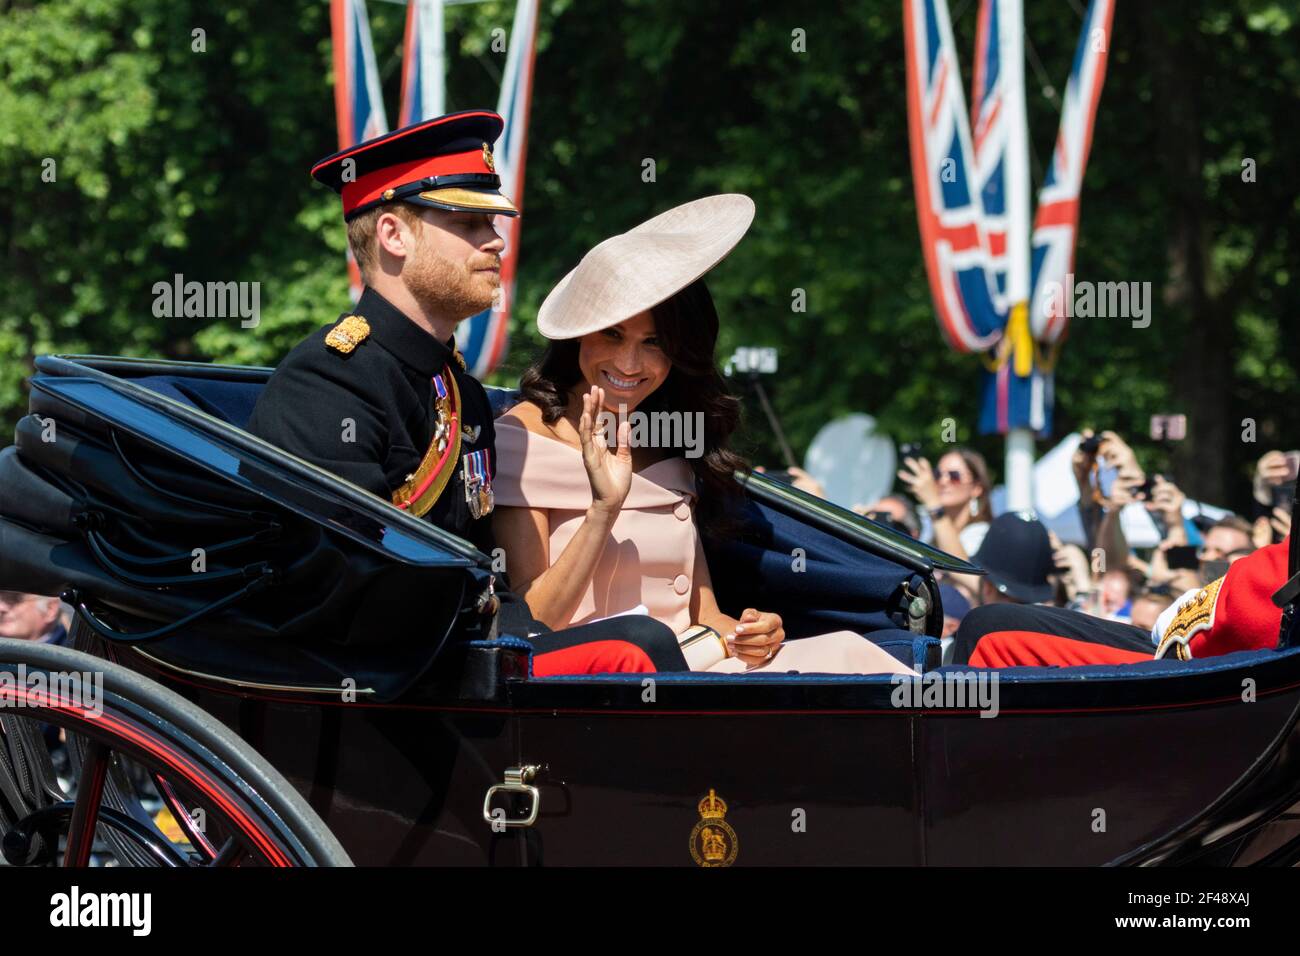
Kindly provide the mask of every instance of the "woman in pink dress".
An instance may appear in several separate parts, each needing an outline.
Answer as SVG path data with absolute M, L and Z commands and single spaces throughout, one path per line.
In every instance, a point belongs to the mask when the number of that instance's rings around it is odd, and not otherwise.
M 915 673 L 859 634 L 843 631 L 786 642 L 780 616 L 751 607 L 734 619 L 717 607 L 700 533 L 728 534 L 728 506 L 742 493 L 733 473 L 748 466 L 727 444 L 739 420 L 739 402 L 728 391 L 713 359 L 719 320 L 701 276 L 729 252 L 753 220 L 753 203 L 745 196 L 717 196 L 685 204 L 599 245 L 550 293 L 539 314 L 539 329 L 552 341 L 542 358 L 522 376 L 523 402 L 497 420 L 494 531 L 505 552 L 508 574 L 535 617 L 556 630 L 623 613 L 646 613 L 693 640 L 682 646 L 691 668 L 725 673 L 754 670 L 838 673 Z

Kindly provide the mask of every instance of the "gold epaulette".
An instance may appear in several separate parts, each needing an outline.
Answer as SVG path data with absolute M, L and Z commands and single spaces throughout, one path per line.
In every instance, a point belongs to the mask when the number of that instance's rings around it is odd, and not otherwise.
M 349 315 L 343 317 L 334 328 L 330 330 L 325 339 L 325 345 L 343 354 L 349 354 L 370 335 L 371 330 L 367 321 L 359 315 Z
M 1222 577 L 1201 588 L 1193 597 L 1180 607 L 1161 638 L 1155 657 L 1162 658 L 1170 645 L 1174 644 L 1178 660 L 1190 660 L 1192 656 L 1188 645 L 1194 634 L 1212 627 L 1216 602 L 1224 578 Z

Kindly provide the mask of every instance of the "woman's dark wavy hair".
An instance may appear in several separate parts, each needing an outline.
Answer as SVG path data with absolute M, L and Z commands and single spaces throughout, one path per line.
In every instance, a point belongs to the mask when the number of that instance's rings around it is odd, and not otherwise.
M 750 464 L 729 447 L 729 439 L 740 423 L 740 401 L 728 389 L 713 357 L 719 330 L 718 314 L 704 281 L 697 280 L 651 310 L 659 343 L 672 365 L 664 383 L 640 405 L 636 411 L 701 413 L 704 426 L 703 455 L 686 459 L 695 472 L 699 493 L 697 516 L 702 532 L 714 536 L 728 533 L 739 525 L 735 510 L 742 495 L 734 476 L 737 470 L 748 473 Z M 541 356 L 520 376 L 522 397 L 540 407 L 544 421 L 551 423 L 560 418 L 567 407 L 571 388 L 582 380 L 579 359 L 580 338 L 551 341 Z

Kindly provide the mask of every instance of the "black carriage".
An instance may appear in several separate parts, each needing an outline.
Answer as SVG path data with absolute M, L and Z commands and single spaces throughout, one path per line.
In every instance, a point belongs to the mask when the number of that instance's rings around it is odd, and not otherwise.
M 706 546 L 723 610 L 759 602 L 783 614 L 791 638 L 843 627 L 862 632 L 923 674 L 919 680 L 817 674 L 533 676 L 527 640 L 498 632 L 480 611 L 495 558 L 242 431 L 269 369 L 77 356 L 40 357 L 27 416 L 0 460 L 0 585 L 25 591 L 62 594 L 75 607 L 74 652 L 0 641 L 0 675 L 100 666 L 110 722 L 96 724 L 52 696 L 22 701 L 19 681 L 0 682 L 0 820 L 8 862 L 88 861 L 95 845 L 130 863 L 595 864 L 1013 864 L 1292 863 L 1300 853 L 1300 758 L 1295 751 L 1300 661 L 1286 618 L 1278 648 L 1199 661 L 988 672 L 942 665 L 936 569 L 976 571 L 959 560 L 757 474 L 745 479 L 747 532 Z M 57 780 L 43 723 L 63 727 L 78 798 Z M 165 838 L 149 800 L 165 803 L 182 832 Z M 954 707 L 952 692 L 966 681 L 971 698 Z M 974 688 L 994 687 L 996 714 Z

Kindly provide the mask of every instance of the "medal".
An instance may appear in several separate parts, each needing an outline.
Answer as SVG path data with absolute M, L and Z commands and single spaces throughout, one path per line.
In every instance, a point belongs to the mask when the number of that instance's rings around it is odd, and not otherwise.
M 440 453 L 445 450 L 449 439 L 449 426 L 451 418 L 451 404 L 447 386 L 441 374 L 432 378 L 435 395 L 434 405 L 437 416 L 433 439 Z
M 477 477 L 474 471 L 474 463 L 475 453 L 464 455 L 464 461 L 462 472 L 466 504 L 473 518 L 478 519 L 482 513 L 478 493 Z
M 494 505 L 494 495 L 492 491 L 487 456 L 487 449 L 464 455 L 464 464 L 462 470 L 466 503 L 473 518 L 478 519 L 491 512 Z

